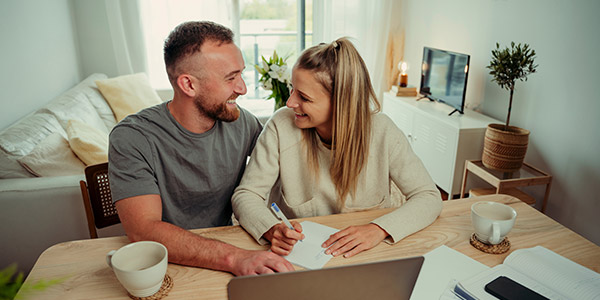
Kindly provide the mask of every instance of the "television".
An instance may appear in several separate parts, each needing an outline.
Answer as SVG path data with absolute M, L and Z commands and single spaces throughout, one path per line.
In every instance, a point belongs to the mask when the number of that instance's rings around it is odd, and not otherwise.
M 470 55 L 464 54 L 438 49 L 428 47 L 424 47 L 421 69 L 421 80 L 419 92 L 422 96 L 418 99 L 429 98 L 430 100 L 444 103 L 455 109 L 449 115 L 457 111 L 463 115 L 464 109 L 464 105 L 470 59 Z

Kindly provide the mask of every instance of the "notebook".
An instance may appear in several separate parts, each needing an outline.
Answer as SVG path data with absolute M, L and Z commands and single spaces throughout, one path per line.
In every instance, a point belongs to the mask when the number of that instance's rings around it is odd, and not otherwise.
M 424 260 L 422 256 L 387 261 L 336 267 L 314 270 L 310 270 L 250 276 L 235 277 L 228 283 L 228 300 L 254 300 L 277 299 L 293 300 L 298 299 L 325 299 L 329 300 L 376 299 L 380 300 L 393 299 L 409 299 Z

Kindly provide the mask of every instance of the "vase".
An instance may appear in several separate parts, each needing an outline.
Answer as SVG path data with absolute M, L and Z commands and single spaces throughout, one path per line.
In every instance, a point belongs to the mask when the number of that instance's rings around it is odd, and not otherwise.
M 529 131 L 515 126 L 508 126 L 508 130 L 504 130 L 504 124 L 489 124 L 485 133 L 484 146 L 482 158 L 483 165 L 491 169 L 506 172 L 515 172 L 521 168 L 527 149 L 528 143 Z

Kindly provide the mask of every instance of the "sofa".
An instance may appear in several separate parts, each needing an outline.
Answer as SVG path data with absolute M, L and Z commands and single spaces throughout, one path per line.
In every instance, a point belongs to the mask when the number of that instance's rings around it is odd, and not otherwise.
M 136 74 L 109 79 L 103 74 L 93 74 L 74 87 L 55 98 L 43 107 L 32 113 L 0 132 L 0 219 L 2 223 L 0 231 L 0 269 L 16 261 L 19 269 L 27 274 L 41 253 L 50 246 L 61 242 L 89 238 L 87 223 L 79 182 L 85 178 L 84 166 L 107 161 L 108 134 L 118 121 L 128 114 L 161 101 L 156 92 L 150 87 L 145 74 Z M 124 234 L 123 227 L 119 224 L 98 231 L 100 237 Z M 139 93 L 145 101 L 132 106 L 129 93 Z M 129 88 L 132 77 L 141 83 L 141 87 Z M 96 80 L 109 85 L 99 90 Z M 115 97 L 126 98 L 120 104 L 115 102 Z M 112 103 L 105 95 L 111 95 Z M 93 139 L 90 145 L 86 139 Z

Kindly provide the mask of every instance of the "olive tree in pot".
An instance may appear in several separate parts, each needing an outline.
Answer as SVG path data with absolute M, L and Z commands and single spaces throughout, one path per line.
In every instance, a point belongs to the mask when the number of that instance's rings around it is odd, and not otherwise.
M 482 159 L 483 164 L 488 168 L 505 172 L 512 172 L 518 170 L 522 165 L 527 149 L 528 143 L 529 131 L 518 127 L 509 125 L 515 84 L 517 80 L 526 81 L 529 74 L 536 72 L 537 65 L 533 63 L 536 55 L 535 50 L 530 49 L 528 44 L 523 45 L 512 42 L 510 47 L 501 49 L 499 44 L 496 42 L 496 49 L 492 50 L 492 59 L 487 67 L 490 71 L 489 74 L 493 76 L 492 81 L 495 81 L 501 88 L 509 90 L 510 94 L 506 124 L 489 124 L 486 130 L 484 142 L 484 147 Z

